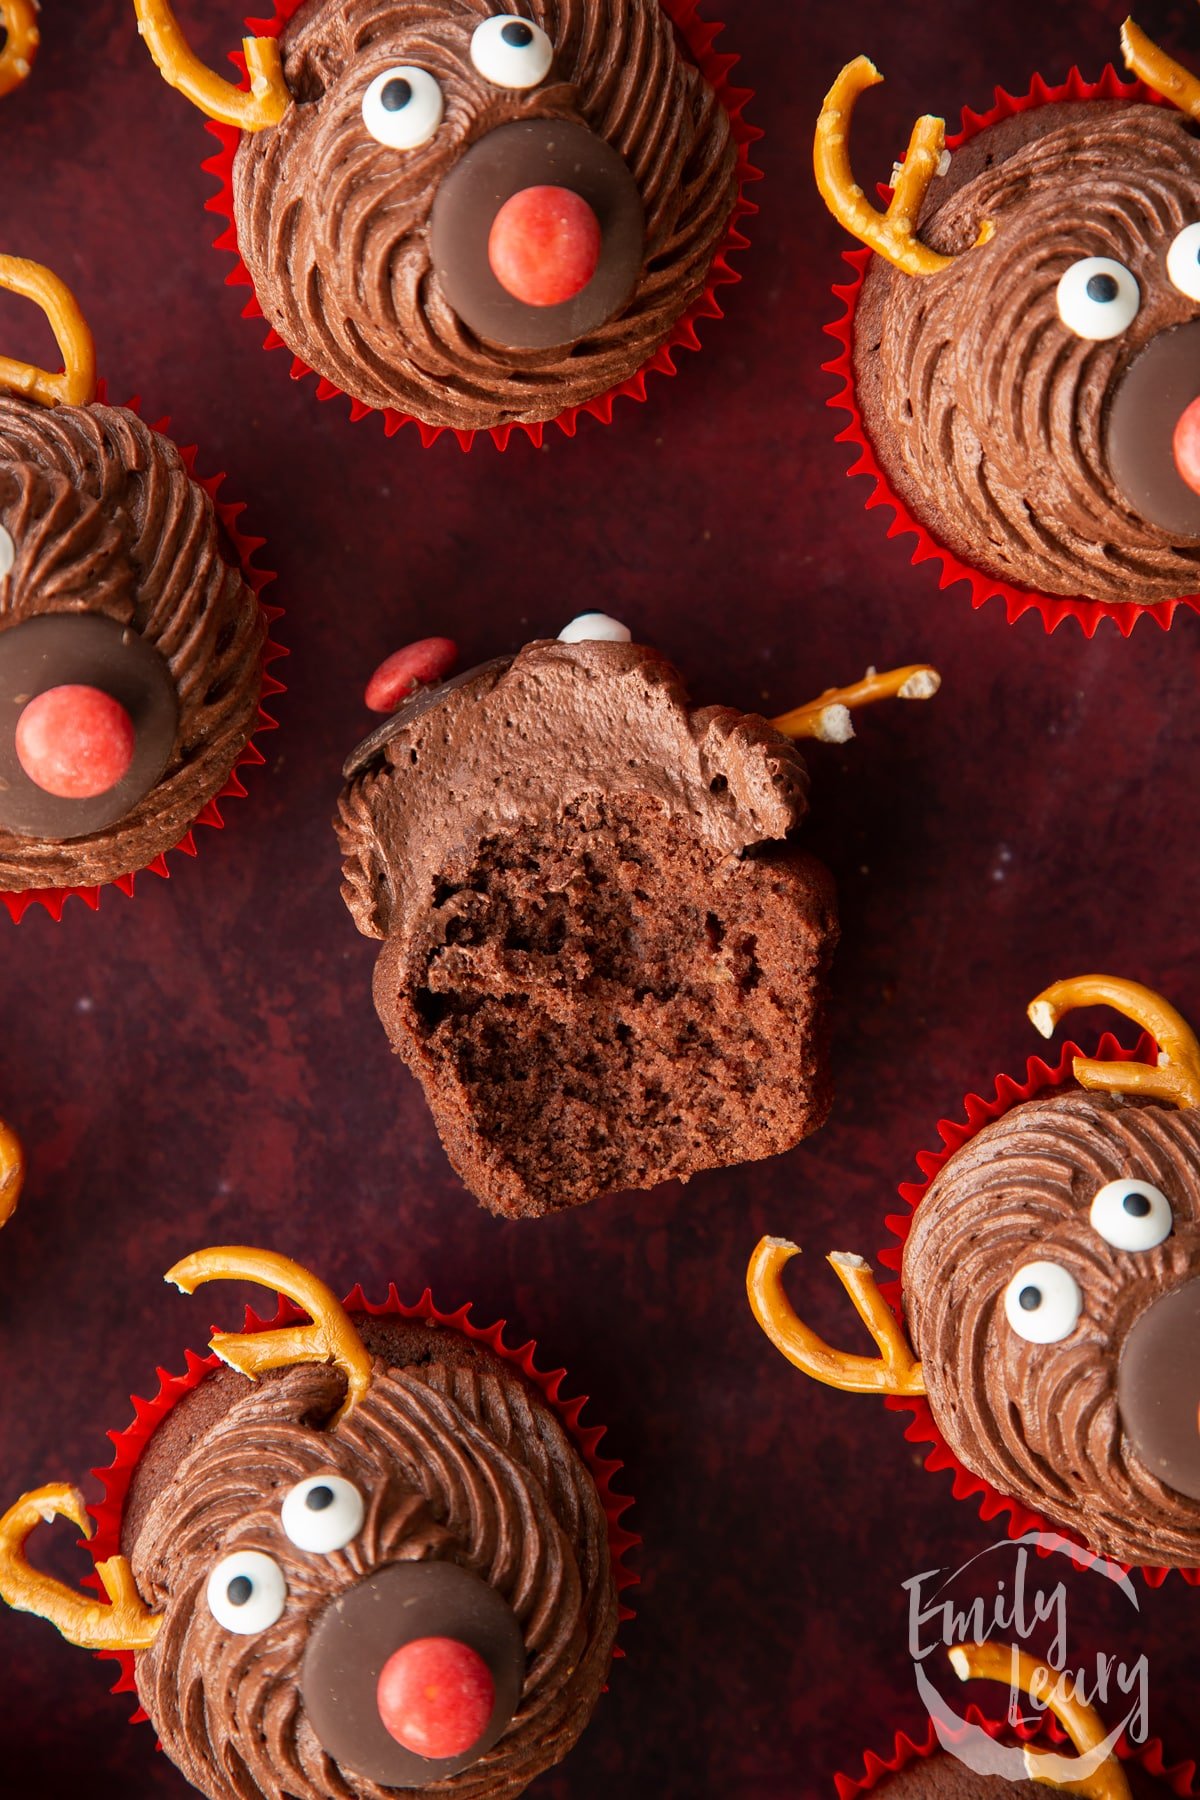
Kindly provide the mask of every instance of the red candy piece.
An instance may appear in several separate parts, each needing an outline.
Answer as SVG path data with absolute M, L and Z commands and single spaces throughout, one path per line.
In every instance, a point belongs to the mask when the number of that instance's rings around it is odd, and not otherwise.
M 593 210 L 583 198 L 570 189 L 546 185 L 519 190 L 498 210 L 488 240 L 488 263 L 503 289 L 529 306 L 553 306 L 575 297 L 593 279 L 601 254 L 601 227 Z
M 102 690 L 87 685 L 70 684 L 48 689 L 29 702 L 20 714 L 15 731 L 15 750 L 22 769 L 32 782 L 49 794 L 66 799 L 87 799 L 106 793 L 125 776 L 133 760 L 136 733 L 130 715 L 120 703 Z
M 1187 406 L 1178 419 L 1173 436 L 1173 448 L 1176 467 L 1182 479 L 1194 491 L 1200 494 L 1200 396 Z
M 368 709 L 383 713 L 392 713 L 418 686 L 446 679 L 458 660 L 458 648 L 452 640 L 442 637 L 430 637 L 410 644 L 386 658 L 375 671 L 366 688 L 365 702 Z
M 458 1757 L 468 1752 L 484 1733 L 491 1717 L 495 1698 L 494 1680 L 485 1661 L 474 1649 L 459 1640 L 443 1637 L 429 1637 L 410 1641 L 389 1658 L 379 1676 L 376 1699 L 381 1720 L 389 1734 L 406 1749 L 431 1759 Z

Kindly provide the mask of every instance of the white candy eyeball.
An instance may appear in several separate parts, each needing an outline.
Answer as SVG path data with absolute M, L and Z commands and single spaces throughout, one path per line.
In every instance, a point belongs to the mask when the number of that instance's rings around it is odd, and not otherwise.
M 361 1493 L 353 1482 L 329 1472 L 310 1477 L 290 1489 L 281 1506 L 281 1521 L 284 1531 L 293 1545 L 305 1552 L 326 1554 L 342 1549 L 357 1536 L 364 1522 L 365 1506 Z
M 1155 1185 L 1139 1180 L 1120 1180 L 1106 1183 L 1094 1196 L 1089 1215 L 1092 1228 L 1113 1248 L 1133 1252 L 1149 1250 L 1162 1242 L 1170 1235 L 1173 1225 L 1172 1208 L 1165 1195 Z
M 547 34 L 530 20 L 510 14 L 500 14 L 486 20 L 477 27 L 471 39 L 471 58 L 476 69 L 491 84 L 508 90 L 525 90 L 537 86 L 549 72 L 553 58 L 553 46 Z
M 571 643 L 595 641 L 632 642 L 632 635 L 628 627 L 603 613 L 592 612 L 579 615 L 558 633 L 560 642 Z
M 1195 223 L 1182 229 L 1174 239 L 1167 253 L 1166 266 L 1168 276 L 1173 285 L 1189 299 L 1200 301 L 1200 223 Z
M 1008 1323 L 1020 1337 L 1032 1343 L 1047 1344 L 1062 1341 L 1074 1330 L 1082 1310 L 1082 1293 L 1073 1276 L 1059 1264 L 1048 1261 L 1037 1261 L 1021 1266 L 1013 1276 L 1005 1289 L 1004 1306 Z
M 1136 317 L 1140 308 L 1140 290 L 1132 274 L 1116 260 L 1103 257 L 1088 257 L 1073 263 L 1059 280 L 1055 294 L 1060 319 L 1075 335 L 1086 340 L 1099 341 L 1114 338 L 1126 330 Z
M 213 1568 L 207 1584 L 206 1597 L 209 1610 L 220 1625 L 239 1635 L 251 1635 L 265 1630 L 278 1620 L 284 1609 L 287 1593 L 285 1578 L 277 1563 L 268 1554 L 245 1549 L 225 1557 Z
M 0 580 L 8 575 L 14 566 L 16 557 L 16 548 L 14 540 L 9 532 L 4 526 L 0 525 Z
M 362 116 L 366 128 L 379 143 L 396 150 L 410 150 L 423 145 L 435 135 L 443 119 L 444 103 L 441 87 L 432 75 L 420 68 L 404 65 L 386 70 L 372 81 L 363 97 Z

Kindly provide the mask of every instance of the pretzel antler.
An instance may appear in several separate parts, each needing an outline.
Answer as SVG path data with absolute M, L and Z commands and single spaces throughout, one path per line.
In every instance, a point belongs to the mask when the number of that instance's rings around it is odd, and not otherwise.
M 25 1542 L 37 1524 L 59 1517 L 69 1518 L 87 1538 L 92 1532 L 82 1495 L 70 1485 L 52 1484 L 25 1494 L 0 1518 L 0 1595 L 13 1609 L 35 1613 L 49 1620 L 70 1643 L 89 1650 L 145 1650 L 152 1644 L 162 1619 L 148 1610 L 138 1593 L 128 1559 L 118 1554 L 96 1566 L 108 1601 L 107 1605 L 31 1567 L 24 1555 Z
M 1123 57 L 1127 67 L 1150 87 L 1194 119 L 1200 119 L 1200 81 L 1153 42 L 1130 17 L 1121 26 L 1120 39 Z
M 1159 1065 L 1155 1067 L 1132 1061 L 1104 1062 L 1077 1057 L 1073 1064 L 1073 1074 L 1082 1087 L 1092 1090 L 1142 1095 L 1183 1108 L 1200 1107 L 1200 1043 L 1182 1016 L 1159 994 L 1135 982 L 1095 973 L 1061 981 L 1042 992 L 1027 1008 L 1029 1019 L 1044 1037 L 1050 1038 L 1061 1015 L 1075 1008 L 1100 1004 L 1111 1006 L 1148 1031 L 1159 1045 Z
M 64 360 L 64 371 L 55 375 L 22 361 L 0 356 L 0 389 L 7 389 L 47 406 L 61 404 L 86 405 L 94 398 L 96 382 L 95 351 L 91 332 L 72 292 L 56 275 L 40 264 L 14 256 L 0 255 L 0 287 L 32 301 L 44 311 Z
M 925 1394 L 922 1369 L 902 1329 L 879 1290 L 868 1264 L 860 1257 L 847 1253 L 832 1253 L 827 1258 L 882 1354 L 876 1358 L 834 1350 L 796 1315 L 782 1287 L 782 1270 L 800 1248 L 787 1240 L 765 1237 L 759 1242 L 747 1270 L 747 1294 L 755 1318 L 777 1349 L 797 1368 L 817 1380 L 846 1391 L 914 1395 Z
M 36 0 L 0 0 L 0 23 L 4 28 L 6 35 L 0 57 L 0 98 L 23 83 L 30 73 L 40 41 Z
M 1113 1752 L 1103 1723 L 1094 1709 L 1074 1695 L 1060 1692 L 1055 1684 L 1050 1690 L 1045 1703 L 1064 1729 L 1080 1757 L 1073 1758 L 1024 1746 L 1024 1758 L 1027 1774 L 1034 1781 L 1099 1800 L 1132 1800 L 1126 1775 Z M 1031 1697 L 1045 1685 L 1043 1677 L 1058 1673 L 1016 1647 L 984 1642 L 957 1646 L 947 1652 L 959 1680 L 988 1679 L 1018 1686 Z M 1104 1752 L 1099 1761 L 1092 1762 L 1098 1751 Z
M 163 78 L 213 120 L 252 133 L 278 125 L 293 102 L 284 77 L 278 40 L 267 37 L 244 37 L 243 50 L 250 81 L 250 91 L 240 89 L 208 69 L 191 50 L 167 0 L 133 0 L 139 29 Z
M 5 1225 L 15 1210 L 22 1190 L 25 1166 L 23 1148 L 19 1139 L 9 1126 L 0 1121 L 0 1226 Z
M 923 114 L 914 125 L 905 158 L 894 179 L 892 197 L 885 213 L 870 204 L 854 177 L 848 149 L 851 118 L 856 100 L 867 89 L 882 82 L 883 77 L 868 57 L 860 55 L 843 68 L 826 96 L 816 128 L 814 144 L 814 170 L 819 191 L 830 211 L 848 231 L 907 275 L 934 275 L 950 265 L 955 258 L 936 252 L 918 239 L 916 227 L 922 203 L 940 164 L 945 147 L 944 120 Z M 984 244 L 994 234 L 992 225 L 983 223 L 974 247 Z
M 238 1245 L 204 1249 L 185 1258 L 168 1271 L 165 1279 L 189 1294 L 204 1283 L 217 1279 L 253 1280 L 284 1295 L 310 1313 L 313 1323 L 256 1333 L 214 1333 L 209 1345 L 222 1361 L 252 1379 L 269 1370 L 299 1363 L 332 1363 L 347 1376 L 347 1397 L 331 1424 L 336 1427 L 364 1397 L 372 1380 L 372 1360 L 344 1307 L 328 1288 L 294 1261 L 276 1253 Z
M 927 700 L 937 693 L 941 684 L 940 673 L 929 665 L 908 665 L 900 668 L 879 672 L 870 667 L 862 680 L 847 687 L 827 689 L 816 699 L 769 720 L 775 730 L 792 739 L 804 738 L 843 744 L 855 735 L 850 711 L 893 697 L 905 700 Z

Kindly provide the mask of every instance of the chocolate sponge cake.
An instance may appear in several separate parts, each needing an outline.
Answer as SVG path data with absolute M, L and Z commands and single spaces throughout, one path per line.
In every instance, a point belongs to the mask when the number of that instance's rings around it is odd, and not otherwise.
M 723 707 L 691 707 L 678 671 L 654 650 L 628 643 L 540 641 L 411 699 L 350 757 L 336 826 L 344 856 L 344 897 L 360 932 L 382 940 L 374 981 L 375 1004 L 394 1047 L 421 1081 L 449 1158 L 466 1185 L 496 1214 L 532 1217 L 585 1202 L 608 1190 L 634 1188 L 788 1150 L 824 1121 L 832 1098 L 825 1066 L 824 979 L 837 934 L 832 877 L 787 840 L 806 810 L 807 772 L 796 747 L 760 718 Z

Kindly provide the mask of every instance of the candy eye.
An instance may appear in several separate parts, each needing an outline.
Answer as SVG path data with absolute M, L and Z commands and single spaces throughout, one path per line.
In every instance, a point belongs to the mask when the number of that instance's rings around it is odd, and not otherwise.
M 278 1565 L 270 1556 L 260 1552 L 247 1550 L 234 1553 L 222 1559 L 210 1573 L 206 1591 L 208 1608 L 220 1625 L 239 1635 L 251 1635 L 265 1630 L 278 1620 L 284 1609 L 287 1593 L 286 1581 Z
M 1076 1280 L 1060 1265 L 1046 1260 L 1022 1265 L 1010 1280 L 1004 1294 L 1004 1308 L 1009 1325 L 1022 1338 L 1029 1342 L 1047 1344 L 1061 1341 L 1073 1331 L 1082 1311 L 1082 1295 Z
M 379 143 L 396 150 L 414 149 L 430 140 L 436 133 L 443 117 L 444 105 L 442 91 L 437 81 L 427 71 L 411 66 L 399 66 L 385 71 L 373 80 L 362 99 L 362 117 L 367 129 Z
M 1177 234 L 1168 251 L 1166 262 L 1167 274 L 1173 285 L 1189 299 L 1200 301 L 1200 223 L 1195 223 L 1186 227 Z
M 1063 323 L 1079 338 L 1096 341 L 1110 339 L 1123 333 L 1136 317 L 1140 306 L 1140 291 L 1136 280 L 1124 266 L 1110 258 L 1088 257 L 1073 263 L 1060 279 L 1056 291 L 1057 308 Z
M 1132 1252 L 1150 1250 L 1170 1236 L 1173 1224 L 1173 1213 L 1167 1197 L 1155 1186 L 1142 1180 L 1122 1180 L 1107 1183 L 1097 1192 L 1090 1209 L 1090 1222 L 1094 1230 L 1113 1248 Z
M 4 526 L 0 525 L 0 580 L 8 575 L 15 564 L 16 552 L 15 543 L 10 533 Z
M 539 84 L 549 72 L 553 58 L 553 47 L 548 36 L 541 28 L 524 18 L 501 14 L 488 19 L 477 27 L 471 39 L 471 57 L 476 68 L 490 84 L 510 90 L 529 90 Z
M 294 1486 L 285 1497 L 281 1510 L 281 1521 L 287 1537 L 299 1549 L 306 1552 L 326 1554 L 345 1548 L 361 1530 L 365 1515 L 364 1500 L 356 1486 L 345 1478 L 329 1473 L 311 1477 Z
M 628 627 L 609 616 L 599 613 L 587 613 L 578 616 L 558 633 L 559 641 L 570 643 L 598 641 L 630 642 L 632 635 Z

